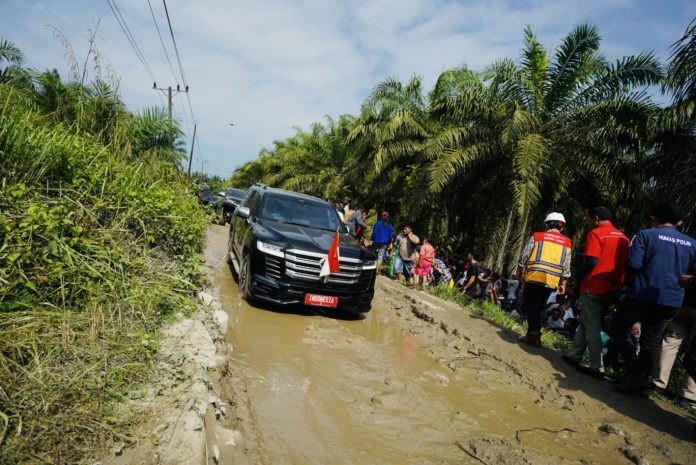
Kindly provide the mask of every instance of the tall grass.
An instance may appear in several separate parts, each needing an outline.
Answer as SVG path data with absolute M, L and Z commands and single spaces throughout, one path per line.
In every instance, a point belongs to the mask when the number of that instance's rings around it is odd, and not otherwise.
M 108 123 L 112 135 L 93 135 L 69 122 L 46 117 L 28 97 L 0 83 L 0 192 L 0 463 L 74 463 L 94 461 L 93 453 L 108 439 L 127 440 L 137 412 L 126 407 L 129 393 L 157 375 L 155 360 L 159 327 L 175 313 L 194 309 L 192 297 L 201 280 L 197 254 L 201 249 L 207 221 L 171 160 L 157 160 L 157 151 L 134 151 L 140 145 L 128 139 L 129 114 Z

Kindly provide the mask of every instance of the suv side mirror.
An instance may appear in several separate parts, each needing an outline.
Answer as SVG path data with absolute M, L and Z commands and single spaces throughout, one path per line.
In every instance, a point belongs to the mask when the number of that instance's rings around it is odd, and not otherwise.
M 240 206 L 236 208 L 235 213 L 238 216 L 244 218 L 248 218 L 250 215 L 250 209 L 247 207 Z
M 351 231 L 349 226 L 345 225 L 343 226 L 344 230 L 344 234 L 345 233 L 349 234 Z

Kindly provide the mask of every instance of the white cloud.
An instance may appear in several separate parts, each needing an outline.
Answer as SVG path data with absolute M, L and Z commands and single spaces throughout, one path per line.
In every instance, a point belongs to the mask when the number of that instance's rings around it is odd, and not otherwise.
M 259 150 L 294 133 L 293 126 L 307 127 L 328 114 L 357 113 L 363 100 L 377 83 L 388 75 L 405 80 L 416 74 L 424 77 L 426 92 L 433 85 L 440 71 L 466 63 L 477 70 L 504 56 L 517 58 L 522 42 L 522 28 L 532 25 L 549 50 L 577 23 L 588 22 L 597 25 L 604 38 L 603 49 L 611 58 L 652 48 L 664 57 L 670 44 L 680 36 L 690 18 L 696 15 L 696 4 L 685 0 L 674 0 L 669 10 L 647 0 L 573 0 L 561 2 L 550 0 L 486 0 L 466 1 L 444 0 L 359 0 L 347 2 L 338 0 L 191 1 L 169 0 L 168 5 L 198 123 L 202 157 L 208 160 L 207 171 L 227 176 L 243 161 L 255 158 Z M 72 1 L 29 1 L 11 0 L 0 3 L 0 24 L 3 36 L 17 43 L 26 53 L 30 64 L 40 69 L 54 67 L 66 70 L 62 50 L 44 24 L 54 24 L 68 37 L 82 59 L 86 51 L 86 31 L 101 18 L 99 48 L 121 78 L 121 91 L 131 110 L 164 102 L 162 96 L 151 90 L 151 79 L 138 61 L 105 2 Z M 147 3 L 140 0 L 115 0 L 162 87 L 175 83 L 154 27 Z M 151 0 L 171 59 L 175 60 L 161 1 Z M 175 101 L 175 112 L 180 118 L 188 108 L 179 97 Z

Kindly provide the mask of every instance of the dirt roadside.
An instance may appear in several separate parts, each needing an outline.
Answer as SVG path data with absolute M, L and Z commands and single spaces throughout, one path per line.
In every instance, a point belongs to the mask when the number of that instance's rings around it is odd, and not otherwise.
M 226 227 L 210 226 L 206 260 L 212 286 L 201 297 L 200 313 L 171 326 L 162 348 L 164 362 L 170 366 L 171 379 L 162 381 L 166 388 L 153 397 L 157 418 L 143 425 L 140 444 L 117 452 L 102 463 L 136 464 L 415 463 L 558 464 L 568 463 L 645 464 L 696 464 L 696 450 L 690 421 L 670 405 L 615 393 L 610 384 L 590 379 L 565 366 L 555 351 L 519 347 L 513 333 L 467 313 L 453 304 L 409 289 L 380 276 L 373 310 L 364 321 L 343 321 L 309 313 L 277 313 L 250 307 L 239 298 L 224 261 Z M 341 364 L 338 372 L 321 358 L 328 355 Z

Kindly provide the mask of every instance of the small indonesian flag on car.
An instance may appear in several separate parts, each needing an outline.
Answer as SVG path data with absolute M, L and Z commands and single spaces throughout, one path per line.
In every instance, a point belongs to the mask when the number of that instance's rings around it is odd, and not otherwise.
M 324 277 L 336 272 L 340 271 L 339 256 L 339 234 L 337 230 L 336 232 L 327 256 L 323 261 L 322 268 L 319 275 L 320 277 Z

